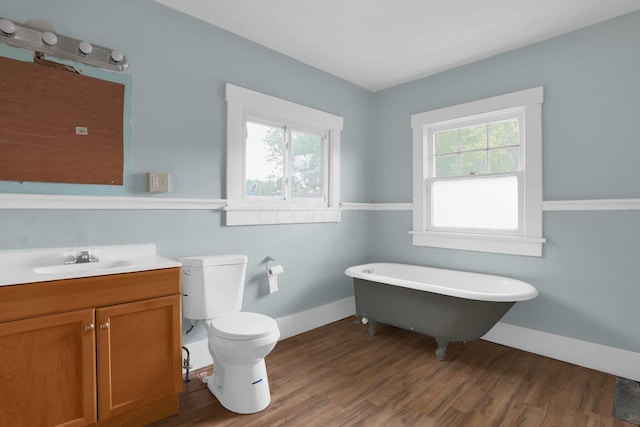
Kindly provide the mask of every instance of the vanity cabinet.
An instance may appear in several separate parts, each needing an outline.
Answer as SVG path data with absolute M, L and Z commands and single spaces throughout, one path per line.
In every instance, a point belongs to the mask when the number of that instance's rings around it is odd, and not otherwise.
M 92 309 L 0 323 L 0 426 L 47 426 L 51 425 L 82 426 L 90 425 L 96 421 L 95 400 L 94 396 L 96 380 L 95 373 L 95 343 L 93 331 L 84 331 L 85 327 L 93 323 L 94 314 Z
M 140 272 L 6 286 L 0 287 L 0 426 L 107 426 L 111 425 L 142 426 L 177 412 L 179 394 L 182 390 L 181 353 L 180 268 L 170 268 Z

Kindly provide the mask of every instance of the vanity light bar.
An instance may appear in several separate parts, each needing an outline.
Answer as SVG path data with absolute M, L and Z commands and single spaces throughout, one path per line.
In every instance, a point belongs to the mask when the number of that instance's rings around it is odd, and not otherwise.
M 124 71 L 128 66 L 128 61 L 122 52 L 61 35 L 51 31 L 26 24 L 15 23 L 11 20 L 0 17 L 0 41 L 13 46 L 45 53 L 62 59 L 66 59 L 94 66 L 116 71 Z

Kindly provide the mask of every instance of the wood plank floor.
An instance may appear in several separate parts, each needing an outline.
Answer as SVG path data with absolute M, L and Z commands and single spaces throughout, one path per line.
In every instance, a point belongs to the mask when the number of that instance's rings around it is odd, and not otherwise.
M 366 327 L 352 317 L 279 342 L 266 361 L 273 403 L 265 410 L 257 414 L 238 415 L 224 409 L 197 377 L 186 383 L 179 414 L 154 423 L 153 427 L 184 426 L 452 426 L 479 427 L 488 426 L 629 427 L 633 425 L 611 417 L 615 387 L 614 376 L 480 340 L 449 346 L 446 362 L 437 360 L 434 354 L 436 344 L 432 338 L 380 324 L 376 337 L 368 336 Z

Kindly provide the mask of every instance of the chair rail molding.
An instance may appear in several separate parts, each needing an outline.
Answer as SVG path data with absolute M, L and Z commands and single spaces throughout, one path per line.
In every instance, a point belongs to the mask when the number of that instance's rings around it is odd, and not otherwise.
M 342 202 L 340 205 L 340 209 L 345 210 L 397 210 L 412 210 L 414 204 L 410 203 L 360 203 Z
M 58 195 L 14 193 L 0 193 L 0 209 L 93 209 L 138 210 L 152 209 L 163 210 L 214 210 L 223 209 L 227 204 L 227 199 L 147 197 L 119 196 Z M 626 198 L 624 199 L 553 200 L 543 202 L 543 211 L 605 211 L 628 210 L 640 210 L 640 198 Z M 372 203 L 351 202 L 341 202 L 340 210 L 402 211 L 411 211 L 414 205 L 410 202 Z
M 223 208 L 226 204 L 226 199 L 175 198 L 143 197 L 127 197 L 72 195 L 54 195 L 10 193 L 0 193 L 0 209 L 91 209 L 114 210 L 215 210 Z
M 579 211 L 602 210 L 640 210 L 640 199 L 629 198 L 627 199 L 598 199 L 576 200 L 568 200 L 546 201 L 543 202 L 543 211 Z
M 563 200 L 543 201 L 542 207 L 543 211 L 592 211 L 596 210 L 603 211 L 628 210 L 640 210 L 640 199 L 636 198 L 627 198 L 623 199 L 596 199 L 574 200 Z M 344 202 L 340 204 L 341 209 L 346 210 L 412 210 L 414 204 L 410 203 L 366 203 Z

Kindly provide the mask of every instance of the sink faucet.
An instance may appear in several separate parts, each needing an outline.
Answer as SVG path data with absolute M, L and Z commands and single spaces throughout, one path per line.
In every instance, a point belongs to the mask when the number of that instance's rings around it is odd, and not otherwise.
M 87 251 L 81 251 L 80 255 L 67 261 L 65 261 L 65 264 L 83 263 L 98 262 L 99 258 L 97 257 L 93 251 Z

